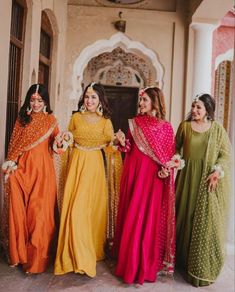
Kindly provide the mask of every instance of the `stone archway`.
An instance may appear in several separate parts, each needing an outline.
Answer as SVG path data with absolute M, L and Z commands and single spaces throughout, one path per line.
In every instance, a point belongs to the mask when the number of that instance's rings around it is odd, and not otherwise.
M 85 70 L 88 64 L 93 58 L 98 56 L 104 53 L 109 53 L 118 47 L 122 49 L 126 54 L 131 53 L 138 56 L 143 58 L 151 67 L 152 75 L 155 77 L 151 81 L 152 84 L 157 84 L 161 88 L 163 87 L 163 83 L 164 69 L 156 53 L 139 42 L 133 41 L 121 33 L 117 33 L 107 40 L 100 40 L 89 46 L 84 49 L 76 60 L 73 67 L 72 80 L 72 91 L 69 98 L 73 100 L 78 98 L 82 93 L 82 86 Z M 130 67 L 134 69 L 131 65 Z
M 106 52 L 99 55 L 91 59 L 84 70 L 83 79 L 84 86 L 92 82 L 99 82 L 104 85 L 113 86 L 124 86 L 135 87 L 139 88 L 156 83 L 152 80 L 156 80 L 156 72 L 149 60 L 135 53 L 127 52 L 120 47 L 118 47 L 110 52 Z

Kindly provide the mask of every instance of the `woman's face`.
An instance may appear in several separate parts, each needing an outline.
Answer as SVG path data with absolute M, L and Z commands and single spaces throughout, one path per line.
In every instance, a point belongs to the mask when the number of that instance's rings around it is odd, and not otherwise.
M 207 114 L 206 109 L 203 102 L 199 100 L 197 101 L 192 103 L 191 110 L 192 120 L 197 121 L 204 121 L 204 119 Z
M 87 91 L 84 98 L 84 103 L 87 110 L 88 111 L 92 112 L 96 112 L 96 110 L 98 106 L 100 101 L 99 98 L 98 94 L 93 90 L 87 90 Z
M 152 102 L 150 98 L 147 94 L 148 93 L 145 93 L 139 97 L 139 109 L 141 114 L 147 114 L 151 115 L 151 112 L 153 108 L 152 106 Z
M 34 93 L 30 98 L 30 108 L 31 108 L 33 112 L 38 113 L 42 111 L 43 111 L 43 109 L 45 105 L 45 103 L 42 98 L 38 93 Z

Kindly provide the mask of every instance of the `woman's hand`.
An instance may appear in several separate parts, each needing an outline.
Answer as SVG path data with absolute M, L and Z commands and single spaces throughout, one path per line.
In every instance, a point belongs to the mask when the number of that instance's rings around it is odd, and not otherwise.
M 161 170 L 158 171 L 158 177 L 163 178 L 165 178 L 169 176 L 170 172 L 168 168 L 162 167 Z
M 71 138 L 71 137 L 68 132 L 63 132 L 62 134 L 62 138 L 61 136 L 62 140 L 66 140 L 64 141 L 69 142 Z
M 60 154 L 66 151 L 69 146 L 73 144 L 73 136 L 71 132 L 59 132 L 55 138 L 53 145 L 53 150 L 58 154 Z
M 7 179 L 11 173 L 12 173 L 17 169 L 17 165 L 15 161 L 7 160 L 9 161 L 5 161 L 2 166 L 2 169 L 4 173 L 5 179 L 6 181 Z
M 125 134 L 119 129 L 117 133 L 115 135 L 116 139 L 121 145 L 122 146 L 124 147 L 125 146 L 125 142 L 126 138 L 125 139 Z
M 219 177 L 219 171 L 215 170 L 217 171 L 215 171 L 208 176 L 206 180 L 208 183 L 208 191 L 211 192 L 215 191 L 216 188 L 218 183 Z
M 179 154 L 175 154 L 171 159 L 171 160 L 166 163 L 167 168 L 173 168 L 177 170 L 181 170 L 185 165 L 185 163 L 184 158 L 183 160 Z
M 15 171 L 15 167 L 14 166 L 10 166 L 6 169 L 6 173 L 7 175 L 14 172 Z

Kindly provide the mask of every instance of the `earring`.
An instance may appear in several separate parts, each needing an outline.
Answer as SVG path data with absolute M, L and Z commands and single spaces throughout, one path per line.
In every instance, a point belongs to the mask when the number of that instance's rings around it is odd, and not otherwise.
M 209 118 L 207 115 L 207 113 L 204 118 L 204 122 L 208 122 Z
M 46 116 L 48 114 L 47 110 L 47 106 L 45 105 L 43 108 L 43 112 Z
M 26 112 L 26 113 L 28 116 L 31 115 L 32 109 L 33 108 L 27 107 Z
M 81 114 L 84 114 L 87 109 L 86 108 L 84 104 L 83 103 L 79 110 Z
M 96 112 L 99 116 L 103 116 L 103 110 L 102 105 L 100 102 L 96 110 Z
M 151 112 L 152 116 L 154 116 L 155 117 L 157 113 L 157 112 L 154 108 Z

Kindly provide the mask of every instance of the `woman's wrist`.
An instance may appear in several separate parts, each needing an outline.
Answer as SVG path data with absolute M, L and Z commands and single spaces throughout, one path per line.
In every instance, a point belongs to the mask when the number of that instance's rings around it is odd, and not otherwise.
M 170 174 L 170 170 L 168 168 L 162 167 L 161 170 L 158 171 L 158 177 L 161 178 L 167 178 Z
M 175 154 L 171 159 L 172 160 L 168 161 L 166 165 L 168 166 L 166 167 L 173 168 L 179 170 L 183 168 L 185 165 L 185 163 L 184 158 L 183 160 L 179 154 Z
M 60 154 L 66 151 L 68 147 L 72 145 L 73 143 L 73 136 L 71 132 L 61 132 L 63 133 L 59 133 L 55 138 L 53 145 L 53 150 L 58 154 Z
M 217 164 L 215 165 L 211 168 L 212 173 L 213 173 L 217 172 L 218 176 L 218 179 L 220 179 L 224 177 L 224 172 L 221 166 Z
M 2 169 L 4 173 L 8 173 L 13 171 L 17 169 L 17 165 L 15 161 L 9 160 L 7 161 L 5 161 L 2 165 Z
M 121 152 L 129 152 L 131 147 L 131 143 L 130 143 L 129 139 L 126 139 L 125 141 L 125 145 L 124 146 L 119 143 L 117 146 L 118 150 Z

